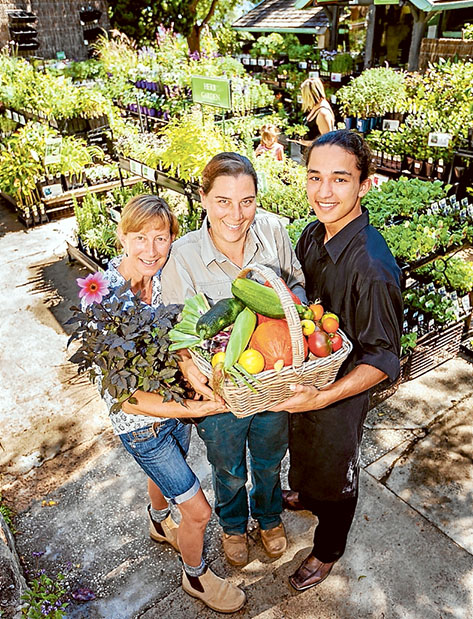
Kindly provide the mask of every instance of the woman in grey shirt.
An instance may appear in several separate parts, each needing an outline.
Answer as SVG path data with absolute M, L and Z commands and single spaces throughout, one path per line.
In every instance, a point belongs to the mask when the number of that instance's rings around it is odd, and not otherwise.
M 286 231 L 278 217 L 268 214 L 256 214 L 257 175 L 251 163 L 246 157 L 235 153 L 220 153 L 209 162 L 203 172 L 201 194 L 202 203 L 207 215 L 200 229 L 189 233 L 174 243 L 169 259 L 162 272 L 162 290 L 164 303 L 180 303 L 199 292 L 203 292 L 212 304 L 223 298 L 232 297 L 231 284 L 242 268 L 251 263 L 258 263 L 272 268 L 301 299 L 305 301 L 304 278 Z M 247 523 L 249 515 L 247 494 L 245 485 L 247 480 L 246 451 L 247 445 L 250 458 L 252 485 L 249 498 L 252 516 L 259 522 L 263 546 L 270 557 L 278 557 L 286 550 L 287 542 L 281 518 L 282 502 L 279 476 L 281 461 L 287 449 L 287 413 L 267 411 L 243 418 L 237 418 L 231 413 L 225 413 L 206 418 L 197 424 L 197 431 L 206 444 L 208 458 L 214 472 L 215 507 L 223 532 L 223 547 L 228 562 L 239 567 L 248 563 Z M 194 380 L 186 373 L 195 390 L 207 396 L 213 394 L 205 384 L 206 378 L 194 368 Z

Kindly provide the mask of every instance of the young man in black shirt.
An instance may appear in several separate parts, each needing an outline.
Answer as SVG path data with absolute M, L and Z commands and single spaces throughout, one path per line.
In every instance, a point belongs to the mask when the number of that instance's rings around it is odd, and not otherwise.
M 325 310 L 335 313 L 340 318 L 340 325 L 353 344 L 353 350 L 342 366 L 335 382 L 320 390 L 311 386 L 293 385 L 294 396 L 273 410 L 286 410 L 291 412 L 289 444 L 291 460 L 289 479 L 292 490 L 283 492 L 284 505 L 290 509 L 309 509 L 319 520 L 314 536 L 314 545 L 310 554 L 290 578 L 291 586 L 300 591 L 319 584 L 328 576 L 334 564 L 343 554 L 357 503 L 360 449 L 364 421 L 368 408 L 368 389 L 388 377 L 392 382 L 398 377 L 402 307 L 399 269 L 381 234 L 369 224 L 368 212 L 361 207 L 361 199 L 370 189 L 371 152 L 361 136 L 355 133 L 344 130 L 327 133 L 312 144 L 307 157 L 307 192 L 309 201 L 318 219 L 305 228 L 295 249 L 306 278 L 307 299 L 320 298 Z

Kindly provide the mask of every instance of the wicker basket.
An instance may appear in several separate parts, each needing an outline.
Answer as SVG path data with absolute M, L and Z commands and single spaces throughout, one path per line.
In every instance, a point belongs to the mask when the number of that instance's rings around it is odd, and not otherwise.
M 299 316 L 286 286 L 282 280 L 269 268 L 261 265 L 252 264 L 239 273 L 239 277 L 244 277 L 251 271 L 259 274 L 269 282 L 278 295 L 285 313 L 290 333 L 293 355 L 293 365 L 285 367 L 279 372 L 272 370 L 266 370 L 254 376 L 257 380 L 254 385 L 256 392 L 251 391 L 243 382 L 235 384 L 230 379 L 225 379 L 222 390 L 222 395 L 235 416 L 244 417 L 267 410 L 289 398 L 293 393 L 290 389 L 291 384 L 313 385 L 320 388 L 334 381 L 341 365 L 352 349 L 352 345 L 344 333 L 340 332 L 343 342 L 342 348 L 336 352 L 325 358 L 313 357 L 305 362 L 303 336 Z M 190 349 L 194 361 L 202 373 L 210 379 L 213 371 L 211 364 L 198 353 Z

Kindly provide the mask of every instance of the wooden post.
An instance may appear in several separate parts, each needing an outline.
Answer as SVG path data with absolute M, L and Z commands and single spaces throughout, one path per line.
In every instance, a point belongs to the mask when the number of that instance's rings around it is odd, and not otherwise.
M 367 17 L 368 24 L 367 27 L 366 43 L 365 48 L 364 69 L 368 69 L 372 67 L 373 63 L 373 49 L 375 32 L 376 20 L 376 7 L 372 1 L 369 7 L 369 11 Z
M 421 43 L 423 38 L 427 22 L 431 15 L 431 14 L 420 10 L 411 3 L 409 3 L 411 13 L 414 19 L 408 61 L 408 71 L 417 71 L 419 64 L 419 59 Z
M 336 50 L 338 41 L 338 33 L 339 13 L 339 9 L 338 4 L 334 6 L 323 6 L 323 9 L 330 23 L 330 39 L 329 48 L 331 51 Z

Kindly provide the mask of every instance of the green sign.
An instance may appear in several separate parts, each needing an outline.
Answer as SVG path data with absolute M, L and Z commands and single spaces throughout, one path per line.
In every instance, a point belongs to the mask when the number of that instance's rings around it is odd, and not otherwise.
M 224 78 L 220 78 L 197 76 L 192 76 L 191 80 L 192 86 L 192 97 L 194 102 L 226 109 L 231 109 L 231 87 L 230 80 Z
M 64 51 L 58 51 L 57 50 L 56 55 L 57 60 L 64 60 L 66 57 L 66 55 Z

